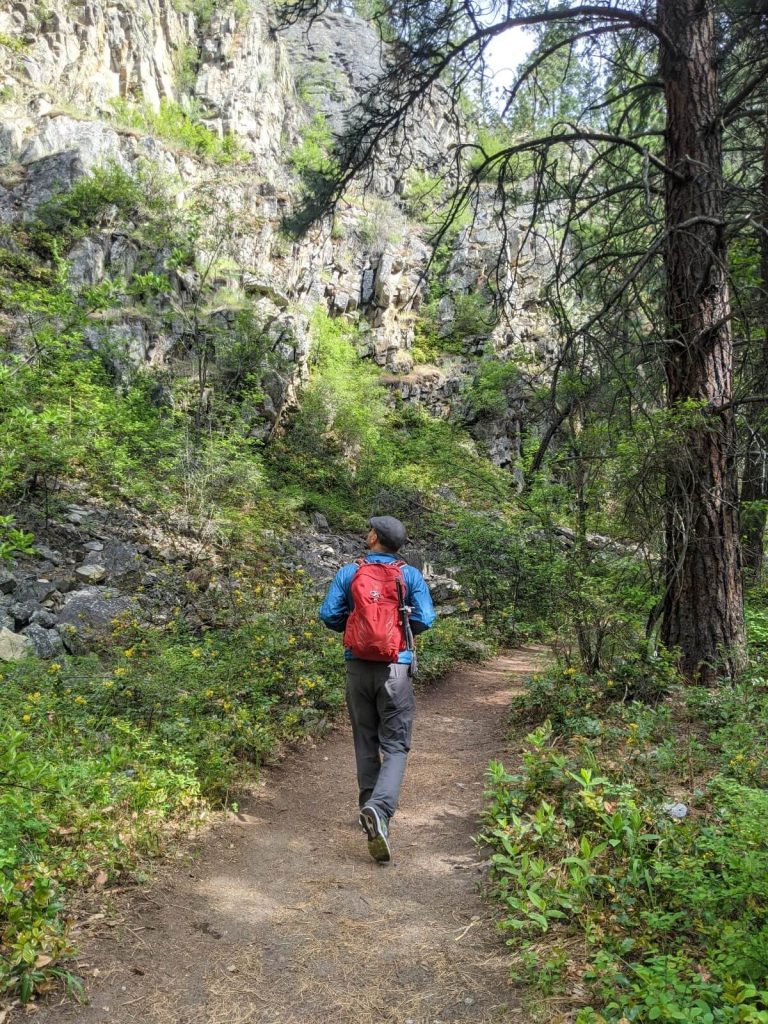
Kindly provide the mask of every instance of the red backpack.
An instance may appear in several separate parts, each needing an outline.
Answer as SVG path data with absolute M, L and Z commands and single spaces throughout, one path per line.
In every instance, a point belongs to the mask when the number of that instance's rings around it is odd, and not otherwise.
M 357 659 L 381 662 L 397 662 L 399 654 L 407 648 L 398 592 L 398 581 L 404 595 L 406 591 L 402 568 L 407 563 L 401 560 L 394 562 L 367 562 L 363 557 L 356 561 L 358 567 L 350 585 L 353 607 L 344 631 L 344 644 Z

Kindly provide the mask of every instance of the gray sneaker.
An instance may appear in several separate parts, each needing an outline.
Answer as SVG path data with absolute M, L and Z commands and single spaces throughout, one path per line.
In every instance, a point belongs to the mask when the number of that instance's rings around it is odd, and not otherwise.
M 372 804 L 367 804 L 360 810 L 359 822 L 367 834 L 368 840 L 368 849 L 372 858 L 380 863 L 391 862 L 391 850 L 388 837 L 388 821 Z

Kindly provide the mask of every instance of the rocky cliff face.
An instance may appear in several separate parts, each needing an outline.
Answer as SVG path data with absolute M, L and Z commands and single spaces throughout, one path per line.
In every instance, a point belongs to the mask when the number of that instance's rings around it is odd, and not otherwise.
M 512 375 L 491 408 L 473 401 L 470 386 L 486 366 L 525 357 L 544 363 L 550 343 L 539 297 L 542 258 L 526 237 L 526 210 L 507 241 L 501 273 L 509 275 L 507 316 L 493 323 L 466 313 L 487 303 L 503 235 L 488 208 L 455 235 L 447 258 L 434 263 L 428 229 L 422 221 L 417 187 L 434 178 L 456 129 L 440 109 L 427 111 L 406 139 L 412 166 L 384 155 L 369 191 L 348 196 L 334 218 L 298 240 L 283 230 L 305 179 L 386 56 L 372 27 L 350 14 L 327 14 L 313 23 L 278 31 L 262 0 L 214 6 L 190 0 L 0 0 L 0 269 L 22 265 L 27 273 L 64 276 L 75 296 L 98 296 L 81 332 L 121 385 L 140 367 L 152 366 L 195 378 L 200 412 L 226 373 L 233 342 L 258 362 L 262 398 L 253 413 L 253 437 L 269 439 L 296 401 L 309 374 L 312 314 L 317 308 L 354 323 L 359 355 L 384 369 L 382 379 L 398 399 L 466 425 L 497 464 L 515 470 L 526 413 L 519 378 Z M 155 524 L 134 511 L 109 508 L 71 482 L 64 519 L 45 526 L 48 544 L 0 576 L 0 660 L 33 652 L 48 658 L 110 642 L 112 623 L 126 616 L 162 624 L 168 607 L 179 604 L 192 627 L 218 624 L 228 583 L 213 554 L 189 545 L 184 523 Z M 322 583 L 358 548 L 359 538 L 333 536 L 322 517 L 276 555 Z M 34 340 L 29 318 L 3 315 L 2 328 L 8 344 L 23 354 Z M 430 577 L 437 599 L 449 613 L 457 587 L 451 576 Z M 61 216 L 62 202 L 77 194 L 75 229 Z M 160 377 L 152 401 L 169 401 Z M 152 214 L 137 215 L 137 195 Z M 31 255 L 40 243 L 48 256 Z
M 214 338 L 229 329 L 239 307 L 252 309 L 276 356 L 268 376 L 263 410 L 271 429 L 295 399 L 308 368 L 308 317 L 317 306 L 360 323 L 360 353 L 388 370 L 390 386 L 408 401 L 423 403 L 434 415 L 468 417 L 461 401 L 462 381 L 474 375 L 477 355 L 508 357 L 521 347 L 543 357 L 549 343 L 539 307 L 537 256 L 524 241 L 524 211 L 505 266 L 518 274 L 504 325 L 469 339 L 465 358 L 441 357 L 433 368 L 414 367 L 414 332 L 428 288 L 429 234 L 399 200 L 408 185 L 400 163 L 382 161 L 372 193 L 352 199 L 334 220 L 298 242 L 288 240 L 280 228 L 300 184 L 297 172 L 305 150 L 342 126 L 345 112 L 375 74 L 384 55 L 375 32 L 359 18 L 337 13 L 278 33 L 264 5 L 241 6 L 203 18 L 181 0 L 50 2 L 0 2 L 0 219 L 6 226 L 31 221 L 45 202 L 97 168 L 114 165 L 133 176 L 149 168 L 174 183 L 171 192 L 181 219 L 193 198 L 207 195 L 194 259 L 184 266 L 157 242 L 148 265 L 146 240 L 116 215 L 106 217 L 65 252 L 72 284 L 82 286 L 117 280 L 129 283 L 139 264 L 167 276 L 170 288 L 149 313 L 134 313 L 122 298 L 92 326 L 93 347 L 109 345 L 117 367 L 187 358 L 196 341 L 190 331 L 190 308 L 194 309 L 195 328 Z M 501 237 L 491 215 L 481 212 L 474 224 L 459 234 L 442 281 L 443 298 L 438 311 L 440 334 L 450 333 L 459 300 L 486 287 Z M 453 125 L 437 110 L 412 128 L 410 174 L 431 175 L 453 138 Z M 511 464 L 517 455 L 522 411 L 518 397 L 510 393 L 508 411 L 474 424 L 498 464 Z M 173 134 L 179 123 L 197 125 L 209 140 L 231 144 L 211 157 Z M 237 158 L 223 162 L 224 151 Z

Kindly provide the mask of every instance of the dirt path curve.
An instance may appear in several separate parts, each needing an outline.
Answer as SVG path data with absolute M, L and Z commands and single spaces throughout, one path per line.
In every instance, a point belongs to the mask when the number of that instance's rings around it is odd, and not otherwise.
M 477 892 L 480 861 L 471 838 L 482 806 L 483 773 L 489 759 L 505 754 L 505 712 L 518 680 L 541 665 L 546 654 L 539 648 L 523 648 L 483 666 L 462 667 L 419 697 L 414 742 L 398 815 L 392 826 L 394 863 L 382 867 L 370 860 L 355 818 L 356 794 L 351 737 L 344 727 L 314 748 L 307 747 L 267 773 L 264 785 L 249 807 L 204 838 L 189 868 L 165 868 L 147 890 L 134 892 L 120 906 L 121 922 L 83 944 L 79 961 L 99 976 L 89 984 L 90 1006 L 47 1005 L 34 1014 L 37 1024 L 380 1024 L 428 1024 L 458 1021 L 470 1024 L 522 1019 L 506 980 L 505 949 Z

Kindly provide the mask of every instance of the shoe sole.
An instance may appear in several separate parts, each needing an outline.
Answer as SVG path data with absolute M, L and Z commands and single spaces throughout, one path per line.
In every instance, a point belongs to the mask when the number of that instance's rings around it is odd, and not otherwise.
M 368 839 L 368 850 L 371 857 L 379 863 L 386 863 L 391 861 L 391 850 L 387 836 L 383 833 L 376 813 L 372 811 L 368 813 L 361 811 L 359 818 L 359 822 L 366 832 Z

